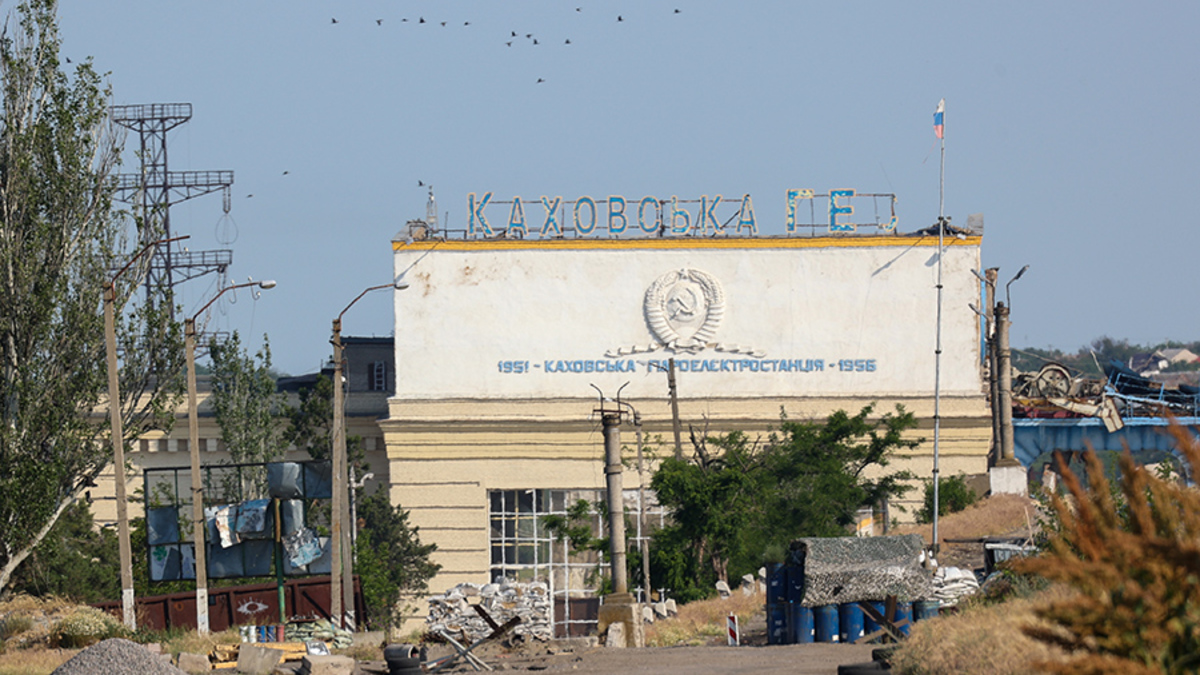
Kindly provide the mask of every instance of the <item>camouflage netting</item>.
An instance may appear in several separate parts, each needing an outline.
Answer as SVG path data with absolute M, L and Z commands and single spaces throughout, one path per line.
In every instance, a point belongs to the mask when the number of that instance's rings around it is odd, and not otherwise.
M 850 602 L 883 600 L 887 595 L 896 595 L 900 601 L 920 600 L 932 597 L 931 575 L 922 566 L 920 560 L 924 544 L 920 535 L 874 537 L 806 538 L 792 542 L 789 557 L 789 583 L 801 585 L 802 606 L 812 607 Z

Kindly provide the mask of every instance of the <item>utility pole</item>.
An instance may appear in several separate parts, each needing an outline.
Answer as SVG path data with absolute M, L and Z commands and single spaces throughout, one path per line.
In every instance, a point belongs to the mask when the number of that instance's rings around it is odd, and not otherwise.
M 989 387 L 992 416 L 993 438 L 991 455 L 990 459 L 993 466 L 1001 457 L 1000 449 L 1002 433 L 1000 419 L 999 392 L 999 372 L 996 322 L 995 309 L 995 288 L 998 277 L 998 268 L 993 267 L 985 270 L 985 317 L 987 354 L 989 375 Z
M 668 360 L 668 377 L 669 395 L 672 417 L 675 451 L 675 460 L 682 460 L 683 456 L 681 440 L 681 422 L 679 414 L 675 364 L 673 357 Z

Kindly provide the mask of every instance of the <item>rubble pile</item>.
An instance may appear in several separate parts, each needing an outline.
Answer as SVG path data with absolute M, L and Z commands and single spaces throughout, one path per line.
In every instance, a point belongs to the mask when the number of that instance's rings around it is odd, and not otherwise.
M 515 616 L 521 619 L 511 633 L 546 641 L 553 639 L 552 602 L 547 584 L 542 582 L 520 583 L 502 578 L 495 583 L 480 585 L 468 583 L 460 584 L 429 600 L 430 610 L 426 623 L 429 631 L 435 633 L 442 630 L 452 634 L 462 633 L 470 642 L 487 637 L 493 630 L 473 606 L 479 606 L 498 624 L 502 625 Z

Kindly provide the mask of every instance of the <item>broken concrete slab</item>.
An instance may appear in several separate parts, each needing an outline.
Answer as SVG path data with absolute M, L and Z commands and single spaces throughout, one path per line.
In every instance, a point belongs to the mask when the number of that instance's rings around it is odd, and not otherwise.
M 211 664 L 207 655 L 183 652 L 180 652 L 176 665 L 179 669 L 191 674 L 202 673 L 207 673 L 212 669 Z
M 243 644 L 239 647 L 237 666 L 237 670 L 247 675 L 270 675 L 272 671 L 282 660 L 284 654 L 281 650 L 258 646 L 253 644 Z

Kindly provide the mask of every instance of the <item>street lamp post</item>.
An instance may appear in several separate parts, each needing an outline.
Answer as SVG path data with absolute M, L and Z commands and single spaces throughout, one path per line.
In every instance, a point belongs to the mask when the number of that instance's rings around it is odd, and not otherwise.
M 354 621 L 353 568 L 353 553 L 350 542 L 350 519 L 348 494 L 349 484 L 346 451 L 345 406 L 343 379 L 343 367 L 344 353 L 341 334 L 342 316 L 367 293 L 387 288 L 402 290 L 410 286 L 402 273 L 392 283 L 369 287 L 364 290 L 347 305 L 332 322 L 332 337 L 334 369 L 333 388 L 332 470 L 333 476 L 331 527 L 331 618 L 335 626 L 350 628 Z
M 109 280 L 104 283 L 103 294 L 104 322 L 108 384 L 109 410 L 113 451 L 114 473 L 118 528 L 120 574 L 122 589 L 122 617 L 125 627 L 132 632 L 136 629 L 135 597 L 132 574 L 132 555 L 129 529 L 124 450 L 124 434 L 119 393 L 119 376 L 115 329 L 116 282 L 134 263 L 146 253 L 159 245 L 189 238 L 182 236 L 148 243 L 136 254 Z
M 193 511 L 193 530 L 196 594 L 197 630 L 200 635 L 209 634 L 206 551 L 205 547 L 203 502 L 204 496 L 200 465 L 197 392 L 195 368 L 195 321 L 202 314 L 227 291 L 253 286 L 265 289 L 273 288 L 277 283 L 269 280 L 231 285 L 222 289 L 191 317 L 185 320 L 185 347 L 188 399 L 190 469 Z M 284 609 L 280 606 L 281 615 Z

